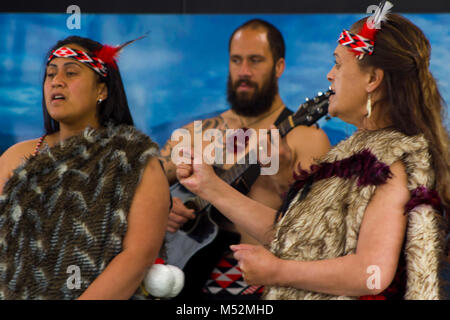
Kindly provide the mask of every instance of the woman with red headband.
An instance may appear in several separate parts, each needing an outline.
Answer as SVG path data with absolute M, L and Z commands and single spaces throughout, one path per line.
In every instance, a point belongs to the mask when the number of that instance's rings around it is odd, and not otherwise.
M 204 165 L 178 165 L 177 172 L 180 182 L 213 205 L 231 220 L 267 246 L 236 245 L 232 246 L 247 283 L 264 285 L 266 299 L 416 299 L 441 299 L 440 263 L 444 260 L 445 233 L 442 225 L 444 212 L 450 208 L 449 180 L 449 138 L 442 120 L 443 103 L 434 79 L 429 71 L 430 45 L 421 30 L 400 15 L 386 14 L 391 5 L 387 2 L 381 5 L 374 16 L 360 20 L 339 36 L 339 43 L 334 53 L 336 63 L 327 76 L 334 94 L 329 99 L 329 113 L 357 126 L 358 130 L 347 140 L 341 142 L 307 171 L 301 170 L 288 194 L 283 207 L 278 213 L 239 194 L 215 176 L 211 168 Z
M 86 38 L 70 37 L 57 43 L 49 52 L 43 85 L 43 109 L 46 134 L 39 139 L 18 143 L 7 150 L 0 159 L 0 299 L 128 299 L 134 294 L 158 254 L 163 241 L 170 201 L 168 183 L 158 159 L 158 146 L 145 135 L 134 128 L 119 70 L 115 58 L 122 47 L 108 47 Z

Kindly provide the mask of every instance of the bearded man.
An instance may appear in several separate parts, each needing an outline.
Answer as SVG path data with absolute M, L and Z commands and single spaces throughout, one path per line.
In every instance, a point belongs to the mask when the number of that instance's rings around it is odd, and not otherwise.
M 227 84 L 227 100 L 232 108 L 217 116 L 202 121 L 202 131 L 213 128 L 218 130 L 237 129 L 267 129 L 278 123 L 292 113 L 283 103 L 278 90 L 278 81 L 285 69 L 285 47 L 284 40 L 279 30 L 268 22 L 258 19 L 253 19 L 238 27 L 232 34 L 229 41 L 229 74 Z M 242 243 L 259 244 L 256 240 L 237 228 L 229 220 L 218 214 L 215 220 L 221 230 L 214 244 L 209 250 L 198 254 L 197 259 L 189 261 L 184 269 L 186 278 L 185 289 L 177 298 L 214 299 L 258 299 L 262 291 L 262 287 L 248 286 L 243 279 L 240 270 L 229 249 L 230 244 Z M 280 141 L 284 148 L 285 161 L 281 161 L 278 173 L 274 175 L 261 175 L 251 184 L 241 180 L 239 184 L 247 187 L 239 190 L 251 198 L 275 209 L 281 207 L 283 194 L 293 181 L 293 173 L 300 168 L 307 169 L 313 161 L 327 152 L 330 148 L 330 143 L 324 131 L 316 127 L 297 126 Z M 185 207 L 179 198 L 174 198 L 172 211 L 169 216 L 167 232 L 175 232 L 188 221 L 195 218 L 194 211 Z M 168 180 L 172 184 L 176 182 L 176 167 L 171 158 L 173 148 L 179 142 L 169 140 L 161 151 L 161 157 Z M 194 136 L 194 122 L 183 127 Z

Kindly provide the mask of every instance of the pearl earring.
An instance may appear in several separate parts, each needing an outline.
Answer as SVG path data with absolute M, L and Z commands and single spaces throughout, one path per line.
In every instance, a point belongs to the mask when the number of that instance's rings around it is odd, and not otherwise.
M 97 104 L 101 104 L 102 101 L 104 101 L 100 98 L 99 100 L 98 98 Z
M 365 117 L 370 118 L 372 109 L 371 97 L 370 93 L 368 96 L 366 108 L 367 110 L 367 116 Z

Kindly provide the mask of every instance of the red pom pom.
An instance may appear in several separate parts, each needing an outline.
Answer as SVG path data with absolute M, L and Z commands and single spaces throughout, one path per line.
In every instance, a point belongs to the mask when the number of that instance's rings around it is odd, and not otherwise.
M 112 65 L 115 69 L 117 69 L 116 60 L 118 56 L 118 54 L 121 48 L 120 46 L 115 47 L 107 45 L 103 45 L 101 49 L 99 51 L 95 52 L 96 56 L 108 65 Z

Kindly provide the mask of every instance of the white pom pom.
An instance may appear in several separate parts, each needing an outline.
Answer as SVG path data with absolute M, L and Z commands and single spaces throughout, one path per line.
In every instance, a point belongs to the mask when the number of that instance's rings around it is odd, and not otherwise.
M 144 284 L 145 288 L 152 296 L 160 298 L 167 297 L 171 292 L 175 282 L 175 278 L 172 271 L 166 265 L 160 264 L 154 264 L 149 270 L 144 280 Z
M 167 297 L 172 298 L 176 296 L 180 293 L 184 286 L 184 280 L 185 280 L 184 276 L 184 272 L 179 268 L 175 266 L 171 265 L 167 265 L 167 266 L 171 271 L 173 275 L 174 281 L 174 283 L 171 291 L 167 296 Z

